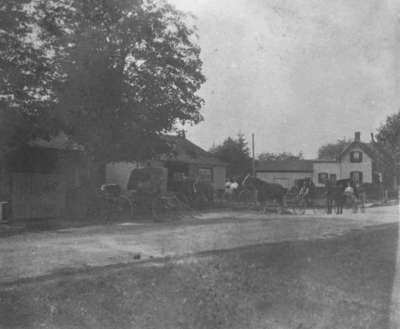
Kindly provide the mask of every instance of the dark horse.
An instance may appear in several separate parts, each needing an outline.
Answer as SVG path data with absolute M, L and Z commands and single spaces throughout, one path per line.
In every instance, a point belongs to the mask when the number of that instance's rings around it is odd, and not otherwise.
M 214 189 L 212 184 L 208 182 L 201 181 L 191 178 L 183 178 L 185 179 L 171 183 L 169 187 L 177 196 L 179 199 L 188 205 L 196 207 L 200 207 L 206 204 L 209 204 L 214 201 Z
M 279 184 L 271 183 L 266 182 L 258 178 L 253 177 L 247 174 L 243 179 L 241 185 L 241 189 L 256 190 L 257 192 L 257 201 L 264 205 L 268 201 L 277 202 L 282 208 L 284 205 L 284 198 L 286 193 L 286 189 Z
M 343 213 L 343 209 L 346 199 L 344 192 L 345 188 L 345 186 L 344 182 L 340 181 L 339 181 L 335 184 L 328 182 L 327 182 L 325 186 L 326 190 L 327 202 L 327 214 L 331 214 L 333 210 L 333 206 L 337 207 L 336 208 L 336 214 L 341 214 Z

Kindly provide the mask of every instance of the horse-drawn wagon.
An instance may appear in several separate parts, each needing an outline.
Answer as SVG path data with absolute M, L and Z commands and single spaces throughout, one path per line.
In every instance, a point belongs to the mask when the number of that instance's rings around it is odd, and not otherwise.
M 175 193 L 167 192 L 167 173 L 165 168 L 159 168 L 148 167 L 144 168 L 138 168 L 131 171 L 127 186 L 127 191 L 123 191 L 117 184 L 106 184 L 101 187 L 98 195 L 97 212 L 103 215 L 108 220 L 117 218 L 120 219 L 129 219 L 136 215 L 151 215 L 153 219 L 159 221 L 163 220 L 178 219 L 190 210 L 190 207 L 177 197 Z
M 315 214 L 322 212 L 326 204 L 326 194 L 324 189 L 317 189 L 310 179 L 297 180 L 295 186 L 289 190 L 278 184 L 266 182 L 250 175 L 246 175 L 241 181 L 238 196 L 238 201 L 242 204 L 257 208 L 265 212 L 269 211 L 274 212 L 283 213 L 304 214 L 308 208 Z
M 240 204 L 251 207 L 262 208 L 263 211 L 273 210 L 279 211 L 283 208 L 284 204 L 284 196 L 287 190 L 278 184 L 269 183 L 248 174 L 249 175 L 244 176 L 242 180 L 240 180 L 240 185 L 238 193 L 238 200 Z

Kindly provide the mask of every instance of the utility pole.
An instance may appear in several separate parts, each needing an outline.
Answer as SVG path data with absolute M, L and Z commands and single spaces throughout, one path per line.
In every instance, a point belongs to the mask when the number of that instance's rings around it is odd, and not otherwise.
M 252 176 L 255 177 L 256 177 L 255 162 L 255 141 L 254 143 L 255 138 L 255 134 L 253 132 L 252 137 Z
M 255 179 L 256 177 L 256 172 L 255 163 L 256 165 L 255 158 L 255 135 L 253 132 L 252 137 L 252 175 Z M 256 188 L 254 188 L 253 191 L 253 200 L 255 205 L 257 205 L 258 201 L 258 192 Z

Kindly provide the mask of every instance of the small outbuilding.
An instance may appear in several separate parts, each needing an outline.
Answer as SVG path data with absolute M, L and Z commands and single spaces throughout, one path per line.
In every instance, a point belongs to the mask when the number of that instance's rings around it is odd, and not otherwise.
M 144 163 L 136 162 L 118 162 L 106 164 L 106 182 L 119 184 L 122 189 L 126 189 L 130 174 L 133 169 L 138 168 L 145 167 L 148 162 L 154 167 L 163 167 L 167 169 L 168 173 L 168 179 L 167 186 L 171 185 L 174 180 L 178 179 L 182 176 L 184 176 L 212 183 L 215 190 L 220 190 L 224 189 L 226 174 L 226 164 L 215 157 L 210 153 L 188 140 L 185 136 L 167 135 L 163 137 L 170 146 L 172 151 L 168 154 L 164 154 Z
M 313 175 L 313 160 L 273 160 L 269 161 L 256 161 L 256 176 L 261 179 L 267 182 L 279 184 L 285 188 L 289 189 L 295 185 L 296 180 L 308 179 L 312 179 Z
M 48 141 L 40 140 L 33 141 L 27 145 L 12 150 L 3 156 L 0 165 L 0 200 L 8 203 L 13 219 L 17 219 L 53 218 L 68 215 L 80 216 L 86 214 L 83 205 L 83 200 L 87 193 L 83 192 L 90 185 L 96 186 L 104 180 L 104 170 L 98 165 L 89 160 L 80 147 L 71 143 L 65 135 L 61 134 Z

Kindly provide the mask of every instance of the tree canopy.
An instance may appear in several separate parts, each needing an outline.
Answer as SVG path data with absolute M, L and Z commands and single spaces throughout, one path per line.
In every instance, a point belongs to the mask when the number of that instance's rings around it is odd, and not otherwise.
M 376 136 L 377 142 L 385 148 L 394 158 L 396 162 L 398 170 L 400 167 L 400 111 L 392 115 L 388 116 L 385 123 L 381 125 Z
M 247 142 L 243 135 L 244 134 L 239 133 L 236 138 L 229 137 L 225 139 L 223 143 L 219 145 L 212 147 L 209 151 L 221 160 L 229 164 L 228 165 L 227 172 L 228 176 L 237 176 L 245 174 L 251 170 L 251 161 L 250 152 L 248 147 Z
M 330 160 L 336 160 L 340 154 L 345 148 L 346 147 L 351 144 L 352 141 L 349 139 L 342 138 L 344 139 L 338 139 L 336 143 L 329 143 L 321 146 L 318 151 L 318 157 L 319 159 Z
M 263 161 L 276 160 L 299 160 L 303 159 L 303 155 L 302 152 L 300 152 L 296 155 L 289 152 L 276 153 L 264 152 L 265 153 L 261 153 L 258 155 L 258 159 Z
M 50 89 L 52 77 L 51 61 L 45 50 L 35 43 L 33 38 L 35 22 L 32 14 L 29 0 L 14 1 L 10 0 L 4 0 L 0 5 L 0 137 L 1 141 L 0 152 L 4 152 L 11 148 L 27 142 L 36 137 L 46 137 L 54 126 L 50 112 L 50 106 L 52 99 L 52 94 Z
M 75 142 L 82 145 L 88 153 L 97 159 L 105 161 L 129 160 L 146 158 L 165 147 L 159 134 L 176 129 L 177 122 L 195 124 L 202 119 L 200 110 L 203 100 L 196 94 L 205 79 L 201 71 L 200 49 L 196 42 L 195 28 L 188 23 L 189 17 L 163 1 L 147 0 L 64 0 L 54 1 L 36 0 L 18 11 L 24 13 L 21 19 L 26 26 L 33 26 L 34 45 L 39 45 L 52 74 L 48 76 L 49 83 L 45 95 L 38 101 L 51 100 L 51 111 L 36 111 L 45 114 L 47 126 L 64 132 Z M 30 54 L 29 49 L 24 43 L 19 49 L 30 62 L 37 63 L 36 57 Z M 23 31 L 17 31 L 19 41 L 26 39 Z M 10 8 L 0 8 L 5 15 L 9 12 Z M 35 72 L 34 78 L 41 77 Z

